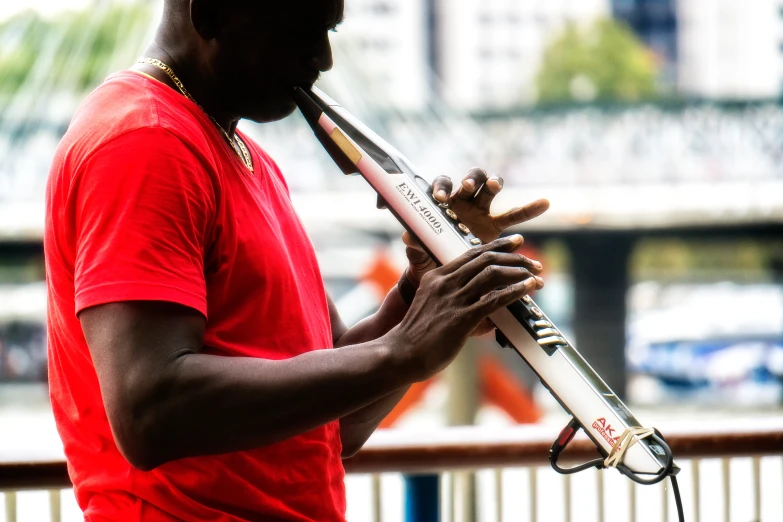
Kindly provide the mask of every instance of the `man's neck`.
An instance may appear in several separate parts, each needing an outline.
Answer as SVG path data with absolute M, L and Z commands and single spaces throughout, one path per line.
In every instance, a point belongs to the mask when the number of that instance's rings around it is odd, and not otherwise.
M 232 137 L 239 121 L 239 117 L 228 115 L 221 107 L 219 97 L 213 85 L 189 59 L 173 56 L 174 53 L 167 52 L 156 44 L 152 44 L 145 52 L 143 56 L 159 60 L 167 65 L 173 72 L 199 106 L 223 128 Z M 159 81 L 177 92 L 181 92 L 179 88 L 168 74 L 156 66 L 137 62 L 132 68 Z

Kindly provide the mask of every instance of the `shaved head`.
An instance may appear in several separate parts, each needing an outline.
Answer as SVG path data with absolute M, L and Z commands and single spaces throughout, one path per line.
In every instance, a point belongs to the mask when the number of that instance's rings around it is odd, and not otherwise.
M 343 0 L 297 0 L 275 1 L 253 0 L 165 0 L 163 17 L 153 45 L 147 52 L 170 65 L 201 104 L 213 107 L 212 112 L 236 118 L 247 118 L 259 121 L 272 121 L 286 116 L 295 110 L 292 94 L 295 86 L 310 87 L 322 72 L 331 69 L 332 58 L 328 32 L 343 20 Z M 202 97 L 207 99 L 202 101 L 195 95 L 201 91 L 207 91 Z

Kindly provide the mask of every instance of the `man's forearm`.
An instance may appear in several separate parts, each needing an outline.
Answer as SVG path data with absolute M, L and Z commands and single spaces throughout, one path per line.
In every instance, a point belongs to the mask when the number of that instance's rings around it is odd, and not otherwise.
M 342 443 L 342 458 L 348 458 L 358 452 L 376 430 L 383 420 L 401 400 L 410 388 L 410 385 L 406 385 L 390 394 L 375 401 L 361 409 L 340 419 L 340 431 Z
M 168 368 L 169 377 L 157 380 L 160 384 L 148 390 L 134 406 L 131 422 L 112 423 L 116 435 L 123 435 L 126 456 L 139 468 L 151 468 L 173 459 L 249 449 L 280 441 L 345 416 L 372 403 L 407 384 L 404 369 L 392 367 L 397 359 L 389 357 L 390 339 L 384 339 L 339 350 L 316 350 L 291 359 L 279 361 L 194 354 L 183 355 Z
M 383 420 L 403 397 L 409 388 L 408 384 L 354 412 L 340 419 L 340 425 L 341 436 L 343 447 L 343 457 L 349 457 L 356 453 Z M 336 347 L 368 341 L 384 335 L 401 321 L 408 309 L 408 305 L 403 300 L 396 286 L 388 294 L 377 313 L 344 332 L 337 341 Z

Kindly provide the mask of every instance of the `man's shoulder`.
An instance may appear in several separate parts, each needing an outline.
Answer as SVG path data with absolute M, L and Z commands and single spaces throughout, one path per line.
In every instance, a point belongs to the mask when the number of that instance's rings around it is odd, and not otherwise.
M 78 108 L 60 145 L 58 153 L 70 156 L 77 161 L 85 159 L 94 151 L 109 142 L 126 134 L 145 129 L 159 129 L 170 132 L 184 141 L 197 141 L 202 135 L 197 121 L 192 117 L 188 117 L 188 109 L 182 102 L 179 95 L 156 81 L 131 71 L 123 71 L 110 76 L 86 98 Z M 193 143 L 197 148 L 201 143 Z

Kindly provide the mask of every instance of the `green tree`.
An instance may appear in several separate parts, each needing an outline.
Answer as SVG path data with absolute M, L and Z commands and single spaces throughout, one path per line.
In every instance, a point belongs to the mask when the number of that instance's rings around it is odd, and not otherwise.
M 91 88 L 100 83 L 113 66 L 126 67 L 144 43 L 139 37 L 144 35 L 152 20 L 152 11 L 150 2 L 103 2 L 83 11 L 63 13 L 50 19 L 31 11 L 24 12 L 0 24 L 0 95 L 8 95 L 31 83 L 54 89 L 65 89 L 79 91 Z
M 637 101 L 655 97 L 657 93 L 656 81 L 659 69 L 655 55 L 639 40 L 626 25 L 610 19 L 601 19 L 586 27 L 579 27 L 571 23 L 546 48 L 536 81 L 539 102 L 600 101 Z

